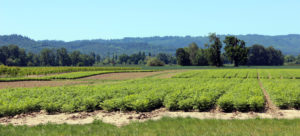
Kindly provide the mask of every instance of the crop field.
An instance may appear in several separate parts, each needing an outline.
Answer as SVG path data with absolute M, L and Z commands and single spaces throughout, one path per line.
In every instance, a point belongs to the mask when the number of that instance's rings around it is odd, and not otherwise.
M 142 112 L 149 111 L 163 107 L 173 111 L 179 110 L 190 111 L 206 111 L 218 107 L 223 111 L 227 112 L 236 111 L 260 111 L 264 110 L 266 101 L 262 90 L 257 79 L 257 75 L 263 74 L 268 70 L 244 69 L 226 69 L 222 70 L 197 70 L 185 72 L 178 74 L 172 78 L 164 79 L 150 78 L 146 78 L 135 80 L 123 81 L 110 85 L 84 85 L 56 87 L 24 88 L 6 89 L 2 89 L 0 95 L 0 116 L 8 116 L 42 110 L 49 112 L 69 112 L 92 111 L 102 109 L 108 111 L 138 111 Z M 299 108 L 300 102 L 300 82 L 296 79 L 272 79 L 267 78 L 262 81 L 263 85 L 276 105 L 281 108 Z M 83 72 L 76 72 L 40 77 L 40 79 L 72 79 L 105 73 L 110 73 L 114 71 L 87 71 Z M 280 76 L 284 73 L 290 75 L 296 75 L 300 70 L 279 70 Z M 279 74 L 274 70 L 270 70 L 271 75 Z
M 105 74 L 110 73 L 114 73 L 131 72 L 151 72 L 154 70 L 116 70 L 114 71 L 86 71 L 74 72 L 58 74 L 51 75 L 47 75 L 39 77 L 30 77 L 26 76 L 16 77 L 4 77 L 0 78 L 0 82 L 17 81 L 46 81 L 56 79 L 74 79 L 87 77 L 95 75 Z
M 2 65 L 0 65 L 0 75 L 13 76 L 18 76 L 37 75 L 43 75 L 59 73 L 71 72 L 88 71 L 109 71 L 128 70 L 138 70 L 142 68 L 136 67 L 10 67 Z
M 296 69 L 204 69 L 202 70 L 196 70 L 182 71 L 170 78 L 159 78 L 154 75 L 137 79 L 133 79 L 119 80 L 109 84 L 85 84 L 53 87 L 17 88 L 12 88 L 0 89 L 0 119 L 6 117 L 12 117 L 24 114 L 29 114 L 35 112 L 44 111 L 49 114 L 66 113 L 68 114 L 82 112 L 91 112 L 100 111 L 117 114 L 121 112 L 127 113 L 128 112 L 146 113 L 155 111 L 161 109 L 174 112 L 182 111 L 183 112 L 211 112 L 217 110 L 223 114 L 240 112 L 245 113 L 266 113 L 270 105 L 269 101 L 274 103 L 278 110 L 285 109 L 298 111 L 300 106 L 300 83 L 299 76 L 300 70 Z M 80 80 L 80 78 L 94 75 L 124 72 L 150 72 L 154 70 L 127 69 L 129 70 L 100 70 L 80 71 L 50 75 L 46 75 L 39 77 L 26 77 L 25 75 L 23 80 L 56 80 L 60 81 L 66 79 L 74 81 L 94 81 L 98 78 L 85 78 Z M 2 77 L 0 79 L 7 82 L 16 80 L 21 77 Z M 169 72 L 156 73 L 160 75 L 171 73 Z M 1 125 L 0 129 L 5 129 Z M 297 119 L 296 123 L 300 123 Z M 105 81 L 105 78 L 100 79 Z M 15 129 L 14 127 L 9 129 Z
M 187 72 L 174 76 L 174 78 L 245 78 L 257 78 L 257 70 L 255 69 L 217 69 L 215 70 L 208 69 L 204 70 L 196 70 L 188 72 Z
M 300 80 L 294 80 L 280 79 L 282 80 L 277 79 L 275 80 L 264 80 L 262 81 L 264 85 L 265 88 L 269 94 L 271 98 L 271 99 L 275 104 L 277 106 L 284 109 L 290 108 L 294 108 L 299 109 L 300 107 Z
M 265 69 L 261 69 L 259 70 L 258 70 L 260 77 L 260 78 L 269 79 L 267 78 L 272 79 L 300 79 L 300 70 L 296 69 L 271 69 L 267 70 Z

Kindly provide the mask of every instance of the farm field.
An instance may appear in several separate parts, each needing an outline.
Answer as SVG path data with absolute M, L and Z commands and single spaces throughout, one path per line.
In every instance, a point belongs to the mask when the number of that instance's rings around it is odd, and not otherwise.
M 111 73 L 116 73 L 133 72 L 151 72 L 154 70 L 117 70 L 113 71 L 82 71 L 78 72 L 60 73 L 48 75 L 40 75 L 36 77 L 29 76 L 11 77 L 4 77 L 0 78 L 0 82 L 18 81 L 46 81 L 58 79 L 75 79 L 87 77 L 97 75 Z
M 45 124 L 46 118 L 55 119 L 61 116 L 61 121 L 57 120 L 57 123 L 85 124 L 84 127 L 90 126 L 92 122 L 95 118 L 102 119 L 111 119 L 104 122 L 122 126 L 114 131 L 120 132 L 132 121 L 144 121 L 150 119 L 157 119 L 164 116 L 177 117 L 186 117 L 190 116 L 202 119 L 247 119 L 243 122 L 238 120 L 236 125 L 252 122 L 254 118 L 269 118 L 254 121 L 270 122 L 271 121 L 299 123 L 299 120 L 283 120 L 287 119 L 300 118 L 299 106 L 300 100 L 300 80 L 298 77 L 300 70 L 296 69 L 214 69 L 192 70 L 173 70 L 150 72 L 154 70 L 137 70 L 89 71 L 83 71 L 41 76 L 40 79 L 49 79 L 54 80 L 46 82 L 76 82 L 73 84 L 61 84 L 55 87 L 50 87 L 46 84 L 38 87 L 29 87 L 5 88 L 0 89 L 0 124 L 30 125 Z M 163 121 L 149 121 L 152 126 L 161 125 L 174 119 L 163 119 Z M 26 128 L 22 126 L 17 128 L 10 126 L 0 126 L 2 130 L 5 128 L 15 131 L 19 131 Z M 32 127 L 32 130 L 27 129 L 29 134 L 38 134 L 40 130 L 36 127 Z M 62 125 L 44 125 L 42 129 L 49 130 Z M 111 126 L 101 122 L 96 122 L 106 127 Z M 266 133 L 267 131 L 256 132 L 255 135 Z M 148 134 L 165 134 L 156 131 Z M 267 123 L 266 125 L 272 128 L 278 127 Z M 295 134 L 300 132 L 294 131 L 286 134 Z M 37 81 L 21 81 L 25 83 L 35 82 Z M 4 84 L 9 84 L 14 82 L 0 82 Z M 195 119 L 176 119 L 183 121 Z M 223 123 L 230 123 L 235 122 L 230 120 Z M 196 122 L 205 122 L 205 120 L 197 120 Z M 66 127 L 77 127 L 76 125 L 72 126 L 66 125 Z M 276 108 L 271 110 L 270 105 Z M 125 122 L 120 123 L 119 119 L 121 119 Z M 36 123 L 29 121 L 34 119 Z M 245 134 L 242 132 L 233 134 Z M 38 120 L 38 118 L 45 120 L 44 121 Z M 271 120 L 275 118 L 280 120 Z M 88 120 L 86 124 L 84 120 Z

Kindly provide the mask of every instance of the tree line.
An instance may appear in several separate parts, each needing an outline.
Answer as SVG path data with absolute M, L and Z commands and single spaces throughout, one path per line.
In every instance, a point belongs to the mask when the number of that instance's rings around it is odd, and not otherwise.
M 20 48 L 16 45 L 9 45 L 0 47 L 0 65 L 15 66 L 91 66 L 95 65 L 99 66 L 104 65 L 143 65 L 147 64 L 153 66 L 159 65 L 161 66 L 167 64 L 176 64 L 176 59 L 174 55 L 164 53 L 160 53 L 156 55 L 149 53 L 147 55 L 143 52 L 134 53 L 130 55 L 124 54 L 118 55 L 114 53 L 112 55 L 108 52 L 106 56 L 101 56 L 92 52 L 88 54 L 84 54 L 79 51 L 68 52 L 66 48 L 52 49 L 46 48 L 42 49 L 39 53 L 33 53 L 31 52 L 27 53 L 24 49 Z
M 288 55 L 287 54 L 284 58 L 286 63 L 289 64 L 300 64 L 300 53 L 298 56 Z
M 174 65 L 176 64 L 184 66 L 206 66 L 210 65 L 220 67 L 224 64 L 234 64 L 234 66 L 245 65 L 283 65 L 285 62 L 291 64 L 300 64 L 300 55 L 297 57 L 289 55 L 284 56 L 280 50 L 277 50 L 272 47 L 265 47 L 262 45 L 257 44 L 247 47 L 245 42 L 233 36 L 227 36 L 222 42 L 220 39 L 215 33 L 209 34 L 209 43 L 205 44 L 204 48 L 199 48 L 196 43 L 189 44 L 188 47 L 182 48 L 178 48 L 175 55 L 173 54 L 162 53 L 154 54 L 142 52 L 134 53 L 129 55 L 125 54 L 118 55 L 116 53 L 104 55 L 96 54 L 92 52 L 88 54 L 84 54 L 79 51 L 73 51 L 69 52 L 66 48 L 53 49 L 45 48 L 38 53 L 26 52 L 24 49 L 20 48 L 16 45 L 0 46 L 0 64 L 11 66 L 90 66 L 97 65 L 95 66 L 110 65 L 146 65 L 153 66 Z M 223 43 L 226 46 L 223 48 Z
M 280 50 L 275 50 L 272 46 L 266 48 L 262 45 L 257 44 L 247 47 L 245 41 L 239 39 L 234 36 L 226 36 L 224 41 L 222 43 L 219 37 L 215 33 L 209 34 L 209 43 L 205 45 L 206 49 L 199 48 L 196 43 L 191 43 L 188 47 L 182 48 L 178 48 L 176 51 L 176 59 L 178 64 L 184 66 L 188 66 L 192 65 L 197 66 L 203 66 L 210 65 L 219 67 L 226 63 L 233 63 L 236 67 L 240 65 L 284 65 L 284 56 Z M 222 53 L 222 49 L 223 43 L 225 44 L 224 53 Z
M 31 52 L 27 53 L 26 53 L 24 49 L 20 48 L 16 45 L 7 45 L 9 46 L 4 46 L 0 47 L 0 64 L 3 64 L 9 66 L 91 66 L 96 62 L 96 58 L 99 58 L 93 53 L 87 54 L 83 54 L 79 51 L 74 51 L 70 53 L 64 48 L 54 49 L 45 48 L 38 53 L 36 54 Z

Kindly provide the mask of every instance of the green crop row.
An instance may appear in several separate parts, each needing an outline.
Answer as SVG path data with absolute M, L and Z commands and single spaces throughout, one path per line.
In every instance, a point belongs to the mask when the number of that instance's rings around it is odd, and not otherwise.
M 275 105 L 283 109 L 290 108 L 294 108 L 299 109 L 300 107 L 300 82 L 299 80 L 285 79 L 280 79 L 282 80 L 276 79 L 278 80 L 262 80 L 263 84 L 264 87 L 270 96 L 271 100 L 275 103 Z
M 0 75 L 16 76 L 16 75 L 20 76 L 33 75 L 43 75 L 59 73 L 71 72 L 88 71 L 108 71 L 127 70 L 139 70 L 142 68 L 134 67 L 14 67 L 0 66 Z M 11 69 L 14 69 L 13 72 L 7 72 Z
M 89 71 L 75 72 L 67 73 L 52 75 L 48 75 L 40 77 L 10 77 L 0 78 L 0 82 L 18 81 L 44 81 L 56 79 L 75 79 L 92 76 L 95 75 L 111 73 L 131 72 L 151 72 L 154 70 L 120 70 L 116 71 Z
M 260 78 L 263 79 L 300 79 L 300 69 L 253 69 L 217 69 L 219 70 L 213 69 L 208 69 L 206 70 L 193 70 L 175 75 L 174 78 L 242 78 L 246 79 L 247 78 L 257 78 L 259 73 Z
M 259 69 L 258 71 L 261 79 L 300 79 L 300 69 Z
M 182 73 L 179 74 L 174 76 L 174 78 L 257 78 L 257 70 L 255 69 L 217 69 L 219 70 L 213 69 L 210 69 L 206 70 L 194 70 Z
M 230 109 L 245 110 L 256 110 L 261 108 L 264 103 L 263 98 L 261 101 L 261 94 L 257 92 L 257 82 L 247 81 L 249 80 L 243 81 L 236 79 L 174 79 L 150 79 L 133 80 L 107 85 L 95 85 L 89 86 L 85 85 L 75 86 L 53 87 L 4 89 L 0 92 L 0 116 L 6 116 L 35 111 L 44 110 L 51 112 L 65 112 L 92 111 L 98 109 L 103 109 L 109 111 L 123 110 L 128 111 L 132 110 L 137 111 L 150 111 L 164 106 L 170 110 L 208 110 L 214 107 L 218 104 L 222 108 L 223 100 L 244 98 L 250 102 L 238 101 L 226 101 L 228 104 L 234 106 Z M 254 99 L 258 99 L 257 104 L 252 104 Z M 236 105 L 240 105 L 240 107 L 245 107 L 250 109 L 240 108 L 236 108 Z M 246 85 L 246 87 L 242 89 L 239 87 Z M 223 109 L 227 111 L 228 106 Z M 236 95 L 241 91 L 241 95 Z M 229 94 L 234 94 L 232 98 Z
M 9 75 L 14 76 L 18 75 L 18 74 L 20 70 L 20 68 L 18 67 L 9 67 L 4 65 L 0 65 L 0 75 Z
M 261 88 L 260 88 L 257 80 L 252 79 L 248 79 L 240 82 L 242 82 L 243 83 L 236 84 L 230 88 L 230 90 L 225 93 L 218 101 L 218 106 L 225 111 L 230 111 L 234 110 L 243 111 L 248 111 L 249 109 L 253 111 L 258 111 L 263 110 L 265 102 L 263 93 L 262 92 Z

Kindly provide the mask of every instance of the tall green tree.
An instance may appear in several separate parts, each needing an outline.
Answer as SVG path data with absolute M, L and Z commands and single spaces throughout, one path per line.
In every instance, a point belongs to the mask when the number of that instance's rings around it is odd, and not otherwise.
M 251 65 L 267 65 L 267 64 L 269 60 L 268 56 L 267 51 L 263 45 L 256 44 L 249 47 L 248 56 L 248 63 L 246 64 Z
M 296 64 L 300 64 L 300 54 L 299 54 L 296 59 Z
M 81 55 L 80 51 L 73 51 L 72 53 L 71 51 L 70 57 L 72 65 L 73 66 L 77 66 L 80 61 L 80 55 Z
M 284 63 L 284 56 L 280 50 L 273 49 L 275 48 L 271 46 L 267 48 L 266 49 L 268 57 L 268 61 L 267 65 L 283 65 Z
M 225 49 L 226 54 L 231 61 L 233 61 L 235 67 L 237 67 L 242 64 L 246 64 L 247 61 L 248 49 L 245 45 L 246 43 L 244 41 L 237 38 L 233 36 L 226 36 L 225 40 L 223 42 L 226 44 Z
M 208 65 L 207 50 L 205 49 L 198 49 L 197 53 L 195 57 L 197 62 L 196 65 L 199 66 L 207 66 Z
M 189 58 L 192 65 L 197 65 L 198 63 L 198 61 L 196 57 L 199 49 L 198 45 L 194 42 L 190 44 L 189 45 L 187 49 L 188 54 L 189 52 Z
M 53 50 L 46 48 L 44 48 L 40 53 L 40 62 L 42 66 L 54 66 L 56 65 L 55 58 L 56 55 L 55 54 L 53 51 Z
M 178 48 L 176 51 L 176 56 L 177 64 L 184 66 L 187 66 L 191 64 L 190 61 L 189 57 L 189 53 L 187 52 L 182 48 Z
M 209 62 L 210 64 L 218 67 L 223 66 L 223 63 L 221 57 L 222 42 L 221 42 L 219 37 L 217 37 L 215 33 L 210 33 L 209 36 L 209 40 L 210 44 L 207 44 L 204 46 L 208 47 L 208 54 L 207 52 Z
M 66 48 L 61 48 L 57 50 L 57 57 L 58 65 L 61 66 L 70 66 L 72 62 L 71 61 L 70 56 L 69 56 Z

